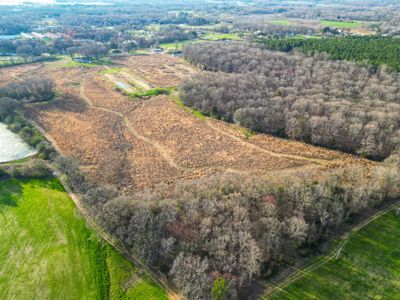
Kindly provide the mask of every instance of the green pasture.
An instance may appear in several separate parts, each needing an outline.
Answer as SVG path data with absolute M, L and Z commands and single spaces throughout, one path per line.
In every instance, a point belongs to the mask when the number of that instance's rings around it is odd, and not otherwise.
M 396 215 L 394 211 L 390 212 L 380 217 L 352 235 L 348 242 L 343 247 L 338 258 L 330 261 L 290 284 L 281 291 L 272 295 L 268 299 L 282 300 L 287 299 L 347 299 L 351 300 L 378 299 L 399 299 L 400 283 L 400 216 Z
M 0 181 L 0 299 L 160 299 L 168 299 L 166 293 L 150 279 L 140 273 L 129 261 L 125 259 L 110 246 L 100 240 L 96 233 L 92 229 L 88 228 L 85 222 L 79 215 L 74 204 L 57 179 L 42 179 L 16 180 Z

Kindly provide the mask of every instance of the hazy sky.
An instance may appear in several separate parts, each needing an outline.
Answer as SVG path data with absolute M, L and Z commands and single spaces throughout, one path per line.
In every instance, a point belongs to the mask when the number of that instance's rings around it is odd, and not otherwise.
M 47 3 L 52 3 L 56 1 L 54 0 L 0 0 L 0 4 L 12 5 L 17 4 L 24 2 L 42 3 L 44 4 Z

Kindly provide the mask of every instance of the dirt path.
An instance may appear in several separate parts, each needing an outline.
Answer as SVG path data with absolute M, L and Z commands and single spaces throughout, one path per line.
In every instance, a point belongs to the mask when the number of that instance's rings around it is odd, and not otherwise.
M 265 285 L 266 289 L 262 298 L 267 299 L 275 294 L 280 291 L 284 291 L 284 288 L 296 281 L 309 274 L 316 269 L 334 259 L 338 259 L 342 250 L 350 238 L 354 234 L 378 218 L 393 210 L 393 209 L 400 204 L 397 202 L 370 217 L 351 229 L 349 232 L 345 233 L 342 237 L 342 241 L 327 255 L 320 260 L 302 269 L 298 269 L 290 275 L 284 279 L 284 281 L 278 284 L 271 282 L 269 286 Z
M 211 121 L 207 119 L 206 122 L 209 127 L 223 135 L 228 137 L 234 140 L 251 149 L 255 149 L 256 150 L 274 157 L 280 158 L 284 158 L 288 159 L 297 160 L 307 161 L 315 164 L 322 165 L 330 165 L 334 163 L 334 160 L 327 160 L 323 159 L 313 158 L 297 155 L 287 154 L 271 151 L 249 142 L 244 140 L 241 138 L 223 130 L 213 125 Z
M 77 208 L 80 213 L 91 227 L 96 231 L 98 235 L 112 246 L 118 251 L 131 261 L 135 266 L 139 266 L 145 273 L 167 291 L 170 300 L 182 300 L 183 298 L 168 287 L 168 285 L 166 281 L 152 271 L 144 264 L 139 259 L 135 257 L 124 248 L 120 244 L 114 237 L 103 229 L 93 220 L 84 204 L 80 200 L 78 196 L 71 191 L 62 176 L 57 176 L 65 189 L 75 204 Z M 35 126 L 60 154 L 63 154 L 60 148 L 52 137 L 47 134 L 45 130 L 34 121 L 30 119 L 28 120 Z M 82 97 L 87 103 L 91 107 L 95 108 L 89 99 L 85 97 Z M 100 109 L 123 116 L 122 114 L 103 108 L 98 108 Z M 50 165 L 48 166 L 54 170 L 54 168 Z M 54 174 L 58 174 L 56 170 Z
M 158 153 L 168 164 L 168 165 L 177 170 L 184 172 L 192 172 L 201 168 L 197 168 L 185 167 L 177 163 L 164 147 L 155 141 L 147 137 L 140 134 L 135 128 L 125 114 L 114 110 L 94 105 L 90 99 L 85 94 L 85 88 L 83 82 L 80 87 L 80 96 L 90 108 L 103 111 L 112 114 L 117 115 L 123 122 L 131 134 L 136 138 L 152 146 Z M 246 147 L 274 157 L 306 162 L 316 165 L 329 166 L 338 162 L 333 160 L 313 158 L 297 155 L 288 154 L 271 151 L 245 140 L 214 125 L 212 120 L 206 119 L 206 124 L 215 131 L 237 142 Z M 221 172 L 238 174 L 243 175 L 248 175 L 252 173 L 232 168 L 218 167 L 214 166 L 213 169 Z M 135 108 L 136 110 L 144 104 L 142 103 Z M 273 173 L 274 171 L 266 172 L 266 174 Z M 281 172 L 286 170 L 280 170 Z M 300 167 L 304 168 L 305 166 Z
M 169 155 L 167 150 L 157 142 L 142 135 L 137 131 L 127 117 L 122 113 L 113 110 L 98 106 L 94 106 L 90 99 L 85 95 L 85 90 L 82 82 L 80 89 L 80 96 L 90 108 L 107 112 L 116 115 L 120 117 L 131 134 L 136 138 L 152 146 L 160 155 L 171 167 L 180 171 L 187 172 L 192 172 L 202 168 L 194 168 L 186 167 L 182 166 L 175 162 L 173 158 Z M 213 169 L 223 172 L 245 175 L 250 174 L 247 172 L 231 168 L 213 167 Z M 139 104 L 135 109 L 142 107 Z

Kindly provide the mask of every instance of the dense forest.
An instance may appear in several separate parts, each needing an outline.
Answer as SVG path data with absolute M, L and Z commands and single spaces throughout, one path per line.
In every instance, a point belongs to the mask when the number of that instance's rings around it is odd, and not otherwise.
M 188 60 L 209 72 L 188 80 L 181 86 L 181 98 L 184 103 L 201 111 L 206 114 L 229 121 L 234 121 L 253 130 L 296 139 L 377 159 L 384 159 L 400 144 L 400 82 L 398 74 L 388 72 L 381 68 L 376 71 L 346 61 L 333 61 L 321 56 L 308 57 L 301 54 L 289 54 L 269 51 L 257 45 L 237 42 L 223 42 L 222 43 L 188 45 L 183 53 Z
M 226 284 L 229 299 L 240 299 L 240 292 L 256 277 L 267 277 L 288 264 L 300 255 L 306 255 L 355 214 L 365 213 L 370 208 L 399 197 L 400 159 L 398 155 L 392 155 L 384 164 L 374 167 L 368 171 L 362 167 L 352 167 L 334 170 L 324 177 L 309 172 L 299 177 L 288 176 L 278 181 L 271 178 L 255 177 L 244 177 L 236 175 L 216 176 L 193 181 L 181 182 L 172 190 L 168 185 L 161 185 L 154 189 L 127 196 L 121 196 L 112 188 L 99 186 L 87 181 L 80 172 L 77 162 L 69 158 L 58 157 L 55 162 L 61 172 L 66 175 L 69 186 L 82 195 L 85 202 L 91 209 L 93 215 L 137 257 L 154 269 L 166 274 L 180 291 L 190 299 L 210 299 L 213 283 L 220 279 Z
M 287 52 L 298 50 L 308 55 L 312 55 L 316 53 L 328 53 L 332 59 L 347 60 L 362 62 L 366 62 L 371 65 L 376 67 L 380 65 L 386 65 L 395 70 L 400 72 L 400 41 L 398 38 L 377 36 L 348 36 L 344 37 L 329 38 L 317 39 L 301 39 L 297 38 L 279 39 L 265 39 L 260 41 L 269 49 Z

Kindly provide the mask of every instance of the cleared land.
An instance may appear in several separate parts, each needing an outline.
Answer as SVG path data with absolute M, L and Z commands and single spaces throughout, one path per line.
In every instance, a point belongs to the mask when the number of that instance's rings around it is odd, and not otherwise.
M 0 236 L 0 299 L 168 299 L 166 293 L 147 277 L 141 275 L 133 265 L 119 254 L 110 246 L 102 242 L 92 230 L 87 227 L 84 220 L 76 216 L 74 204 L 57 179 L 39 180 L 9 180 L 0 182 L 0 221 L 1 225 Z
M 321 23 L 322 26 L 332 27 L 339 28 L 357 28 L 362 26 L 362 23 L 357 21 L 336 21 L 322 20 Z
M 53 141 L 64 155 L 77 157 L 80 161 L 83 170 L 95 180 L 107 184 L 115 184 L 123 192 L 131 192 L 135 190 L 154 186 L 162 182 L 173 184 L 180 180 L 200 178 L 218 173 L 232 173 L 246 175 L 265 175 L 309 169 L 325 170 L 331 167 L 355 163 L 370 164 L 370 162 L 337 152 L 261 134 L 254 135 L 234 125 L 207 118 L 193 112 L 178 103 L 176 94 L 159 96 L 148 99 L 130 99 L 117 90 L 114 78 L 129 84 L 129 80 L 153 87 L 166 87 L 177 86 L 183 78 L 200 72 L 181 59 L 162 54 L 119 58 L 112 67 L 66 67 L 64 63 L 46 64 L 36 70 L 37 76 L 46 75 L 54 79 L 62 95 L 55 100 L 44 104 L 36 104 L 27 107 L 27 116 L 38 124 L 49 139 Z
M 400 216 L 396 215 L 396 211 L 392 210 L 370 223 L 359 231 L 353 234 L 349 240 L 343 246 L 338 254 L 333 259 L 314 270 L 306 273 L 299 279 L 291 283 L 272 295 L 267 299 L 398 299 L 400 284 L 400 261 L 399 257 L 400 249 Z

